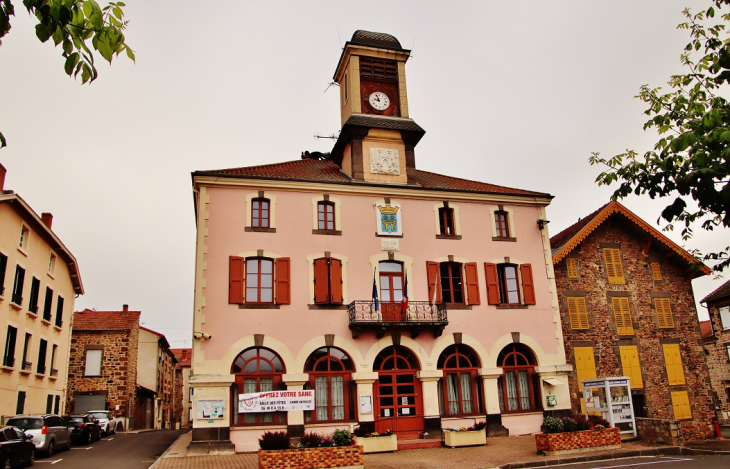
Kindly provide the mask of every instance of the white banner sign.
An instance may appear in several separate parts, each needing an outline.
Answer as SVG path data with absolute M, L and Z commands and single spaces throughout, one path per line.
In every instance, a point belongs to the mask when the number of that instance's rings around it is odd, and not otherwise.
M 258 393 L 243 394 L 239 395 L 238 409 L 239 413 L 252 413 L 299 410 L 315 410 L 314 390 L 300 390 L 298 391 L 274 391 Z

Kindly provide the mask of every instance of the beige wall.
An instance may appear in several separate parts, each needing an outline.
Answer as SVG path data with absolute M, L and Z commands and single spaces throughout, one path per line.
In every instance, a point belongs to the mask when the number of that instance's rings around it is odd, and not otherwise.
M 139 334 L 138 351 L 138 359 L 137 384 L 153 391 L 157 391 L 157 382 L 158 358 L 160 353 L 158 344 L 159 336 L 155 334 L 140 328 Z

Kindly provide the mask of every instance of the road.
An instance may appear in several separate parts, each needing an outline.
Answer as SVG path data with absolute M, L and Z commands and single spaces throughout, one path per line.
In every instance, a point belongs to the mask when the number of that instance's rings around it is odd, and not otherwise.
M 605 460 L 586 463 L 581 463 L 560 465 L 551 467 L 570 467 L 570 469 L 618 469 L 622 468 L 631 469 L 649 468 L 654 469 L 691 469 L 700 467 L 704 469 L 717 469 L 730 467 L 730 456 L 722 455 L 714 455 L 710 456 L 663 456 L 639 457 Z
M 78 469 L 98 469 L 102 467 L 132 469 L 148 469 L 166 449 L 182 434 L 189 430 L 184 430 L 162 430 L 146 431 L 138 433 L 118 433 L 105 437 L 89 445 L 73 445 L 71 450 L 58 452 L 49 458 L 39 454 L 36 460 L 37 467 L 51 469 L 73 468 Z

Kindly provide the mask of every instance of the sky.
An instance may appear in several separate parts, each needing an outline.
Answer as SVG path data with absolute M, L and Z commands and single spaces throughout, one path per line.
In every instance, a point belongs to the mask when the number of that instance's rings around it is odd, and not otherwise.
M 665 86 L 671 74 L 683 72 L 678 58 L 690 36 L 677 28 L 684 8 L 705 9 L 710 1 L 685 0 L 543 1 L 349 1 L 249 1 L 126 0 L 127 41 L 137 55 L 136 64 L 121 56 L 110 66 L 98 56 L 99 78 L 89 86 L 65 76 L 60 49 L 36 40 L 33 20 L 16 0 L 16 17 L 0 48 L 0 128 L 9 143 L 0 153 L 0 161 L 8 170 L 5 187 L 18 193 L 38 212 L 52 212 L 54 231 L 77 258 L 86 293 L 75 300 L 75 309 L 120 310 L 123 304 L 142 312 L 142 325 L 165 334 L 172 347 L 191 347 L 194 281 L 195 225 L 191 179 L 192 171 L 267 164 L 299 159 L 302 151 L 330 151 L 333 141 L 314 137 L 339 131 L 339 90 L 330 85 L 343 45 L 359 29 L 393 34 L 413 54 L 406 66 L 410 115 L 427 133 L 415 150 L 418 169 L 502 185 L 550 193 L 556 197 L 547 210 L 552 236 L 608 201 L 613 189 L 594 184 L 601 169 L 587 163 L 592 151 L 608 157 L 632 148 L 642 154 L 657 141 L 656 133 L 643 131 L 645 105 L 635 98 L 641 85 Z M 666 234 L 678 244 L 705 252 L 720 249 L 728 238 L 726 231 L 700 232 L 689 243 L 681 240 L 678 230 Z M 666 201 L 631 196 L 621 203 L 654 226 Z M 708 276 L 693 281 L 696 299 L 701 299 L 725 281 Z M 699 307 L 700 318 L 707 318 L 706 309 Z

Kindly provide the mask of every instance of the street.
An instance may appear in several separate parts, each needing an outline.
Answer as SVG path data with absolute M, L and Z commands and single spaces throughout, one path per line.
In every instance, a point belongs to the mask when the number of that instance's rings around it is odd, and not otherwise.
M 57 452 L 51 457 L 46 457 L 40 454 L 37 455 L 36 464 L 42 467 L 51 465 L 53 468 L 96 469 L 100 467 L 110 467 L 130 469 L 145 469 L 152 465 L 157 459 L 179 436 L 188 430 L 162 430 L 146 431 L 138 433 L 118 433 L 105 437 L 89 445 L 75 445 L 68 451 Z
M 603 469 L 636 468 L 671 469 L 687 469 L 699 467 L 706 469 L 725 468 L 730 467 L 730 456 L 724 455 L 713 455 L 709 456 L 662 456 L 638 457 L 604 460 L 585 463 L 577 463 L 560 465 L 555 467 L 569 467 L 572 469 Z

